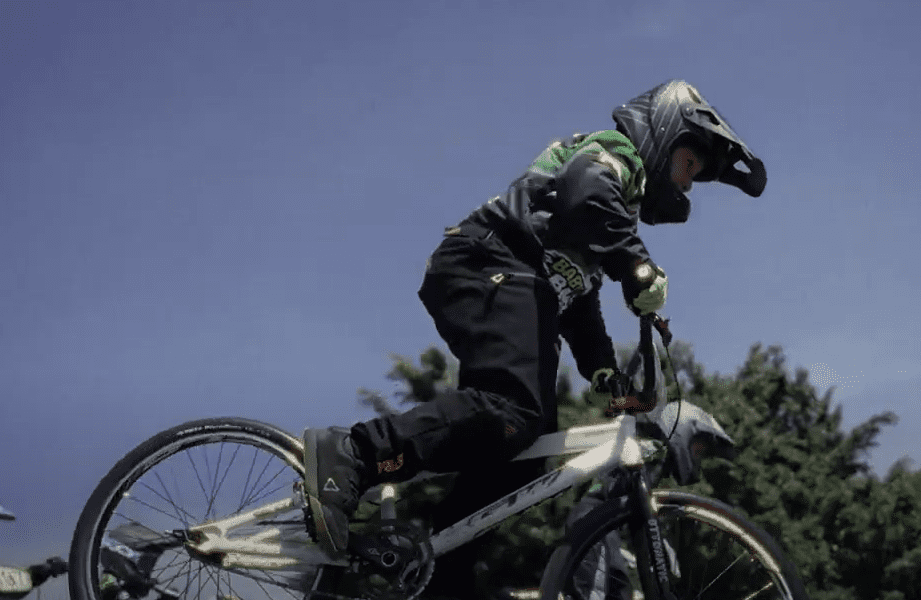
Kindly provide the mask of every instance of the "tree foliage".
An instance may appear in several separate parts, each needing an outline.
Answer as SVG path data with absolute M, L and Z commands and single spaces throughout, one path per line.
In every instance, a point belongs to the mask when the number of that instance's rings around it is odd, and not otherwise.
M 907 461 L 898 462 L 883 479 L 874 476 L 866 460 L 883 427 L 896 423 L 896 416 L 889 412 L 876 415 L 849 431 L 843 431 L 841 407 L 833 405 L 831 389 L 819 398 L 804 368 L 789 374 L 781 347 L 753 345 L 734 377 L 708 373 L 695 361 L 690 345 L 678 341 L 671 346 L 671 358 L 685 397 L 714 415 L 737 444 L 738 456 L 733 462 L 713 458 L 704 462 L 701 481 L 693 486 L 696 491 L 731 504 L 774 536 L 797 566 L 814 600 L 857 599 L 909 600 L 921 589 L 921 471 L 912 471 Z M 561 537 L 566 516 L 583 490 L 574 490 L 536 506 L 502 525 L 492 544 L 483 550 L 482 558 L 490 567 L 492 578 L 506 584 L 535 585 L 551 548 Z M 421 354 L 419 367 L 406 357 L 395 357 L 390 378 L 406 386 L 399 396 L 403 404 L 429 400 L 456 381 L 457 366 L 434 346 Z M 560 429 L 601 421 L 602 408 L 586 403 L 586 387 L 577 393 L 568 368 L 563 366 L 557 383 Z M 406 514 L 425 514 L 451 486 L 451 477 L 425 482 L 411 482 L 402 493 Z M 361 389 L 361 401 L 382 413 L 396 410 L 379 394 Z M 669 398 L 678 397 L 677 385 L 670 384 Z M 621 349 L 619 355 L 629 356 L 629 349 Z

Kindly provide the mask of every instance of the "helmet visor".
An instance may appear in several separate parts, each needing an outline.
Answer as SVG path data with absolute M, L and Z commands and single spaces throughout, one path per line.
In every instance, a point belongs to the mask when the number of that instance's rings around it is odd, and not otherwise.
M 766 175 L 763 164 L 750 150 L 714 107 L 705 105 L 686 105 L 683 110 L 686 121 L 698 127 L 710 141 L 710 150 L 705 167 L 694 179 L 701 182 L 718 180 L 738 187 L 751 196 L 760 196 L 766 184 Z M 735 165 L 741 161 L 748 171 L 739 170 Z

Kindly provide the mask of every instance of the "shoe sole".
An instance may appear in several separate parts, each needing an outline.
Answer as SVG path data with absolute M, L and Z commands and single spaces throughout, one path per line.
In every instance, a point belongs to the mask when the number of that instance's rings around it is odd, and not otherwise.
M 305 490 L 317 533 L 317 542 L 328 554 L 335 555 L 341 552 L 336 546 L 328 527 L 322 505 L 319 500 L 319 489 L 317 455 L 317 443 L 316 430 L 308 429 L 304 434 L 304 448 Z

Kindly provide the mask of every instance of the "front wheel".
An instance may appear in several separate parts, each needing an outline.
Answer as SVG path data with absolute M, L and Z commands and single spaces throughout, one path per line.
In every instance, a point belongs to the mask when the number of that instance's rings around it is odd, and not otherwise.
M 246 569 L 229 570 L 187 550 L 185 534 L 192 526 L 245 511 L 273 501 L 291 497 L 293 484 L 303 477 L 301 440 L 271 425 L 238 417 L 192 421 L 155 435 L 122 458 L 101 481 L 89 499 L 77 523 L 70 553 L 69 581 L 72 600 L 102 600 L 122 598 L 193 598 L 204 600 L 235 598 L 303 598 L 303 582 L 272 570 Z M 304 513 L 294 510 L 274 518 L 272 522 L 255 526 L 277 527 L 284 523 L 294 527 L 304 528 Z
M 653 494 L 664 548 L 665 565 L 659 565 L 660 575 L 667 576 L 673 593 L 679 599 L 752 599 L 807 600 L 805 589 L 794 567 L 784 556 L 776 542 L 765 532 L 721 502 L 691 494 L 669 490 L 655 490 Z M 627 600 L 658 597 L 653 590 L 643 594 L 641 581 L 652 581 L 652 577 L 641 577 L 637 570 L 636 549 L 624 542 L 632 539 L 628 524 L 630 517 L 617 505 L 609 503 L 596 508 L 577 523 L 567 544 L 556 550 L 546 568 L 541 586 L 541 600 Z

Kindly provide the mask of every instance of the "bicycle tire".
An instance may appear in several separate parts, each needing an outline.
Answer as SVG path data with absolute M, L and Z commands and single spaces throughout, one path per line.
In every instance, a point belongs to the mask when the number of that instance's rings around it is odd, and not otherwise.
M 777 543 L 763 530 L 722 502 L 688 493 L 669 490 L 653 490 L 662 537 L 669 545 L 668 574 L 673 593 L 680 599 L 733 598 L 781 598 L 785 600 L 808 600 L 805 588 L 794 566 L 786 558 Z M 620 546 L 633 546 L 630 533 L 619 534 L 621 529 L 627 530 L 631 515 L 613 503 L 606 503 L 594 509 L 575 524 L 566 544 L 556 549 L 546 566 L 541 584 L 541 600 L 575 600 L 629 598 L 630 589 L 616 591 L 605 588 L 608 571 L 606 567 L 601 577 L 592 579 L 594 589 L 589 591 L 584 583 L 586 565 L 606 559 L 602 545 L 610 533 L 615 532 L 625 543 Z M 719 534 L 740 547 L 738 553 L 716 552 L 709 544 L 713 536 Z M 628 573 L 633 591 L 648 584 L 654 577 L 637 574 L 635 564 Z M 766 581 L 754 578 L 751 571 L 760 567 Z M 726 578 L 729 569 L 720 570 L 723 565 L 733 569 L 738 564 L 739 571 Z M 712 581 L 704 581 L 704 576 L 714 570 L 718 576 Z M 643 589 L 643 598 L 659 597 L 654 592 Z M 707 532 L 696 540 L 691 537 L 698 529 Z
M 138 520 L 125 516 L 135 511 L 135 505 L 142 505 L 148 500 L 137 495 L 146 493 L 144 486 L 150 487 L 145 476 L 159 465 L 167 463 L 175 481 L 184 463 L 178 456 L 188 450 L 187 461 L 193 465 L 189 470 L 194 470 L 203 496 L 208 496 L 193 455 L 197 447 L 207 463 L 211 445 L 220 445 L 220 453 L 213 471 L 209 462 L 207 480 L 221 478 L 216 493 L 226 483 L 229 491 L 238 475 L 231 470 L 241 451 L 240 465 L 245 469 L 245 457 L 250 451 L 245 446 L 252 446 L 253 462 L 246 482 L 252 481 L 252 489 L 236 490 L 241 496 L 240 507 L 248 507 L 263 502 L 265 498 L 283 494 L 282 488 L 287 486 L 286 494 L 290 497 L 292 481 L 303 477 L 302 455 L 303 447 L 299 439 L 270 424 L 244 418 L 228 417 L 191 421 L 156 434 L 129 452 L 116 463 L 91 494 L 77 522 L 69 554 L 69 587 L 72 600 L 100 600 L 100 560 L 101 546 L 110 521 L 125 519 L 129 524 Z M 150 517 L 164 520 L 163 515 L 171 516 L 177 521 L 194 521 L 191 508 L 179 507 L 172 516 L 165 511 Z M 197 518 L 202 522 L 222 515 L 216 512 L 221 501 L 216 495 L 209 503 L 208 513 Z M 219 475 L 225 445 L 237 445 L 223 473 Z M 194 485 L 182 486 L 177 483 L 175 493 L 181 498 L 183 493 L 199 495 Z M 264 475 L 270 466 L 272 470 L 284 471 L 283 481 Z M 217 576 L 215 597 L 234 597 L 220 592 L 221 578 L 226 571 Z M 268 458 L 256 477 L 263 459 L 256 460 L 257 452 L 264 452 Z M 166 496 L 170 496 L 169 483 L 160 476 Z M 202 565 L 197 565 L 198 576 L 202 577 Z M 137 492 L 130 491 L 136 483 L 141 489 Z M 118 508 L 124 499 L 126 507 Z M 183 463 L 168 460 L 174 457 Z M 154 528 L 142 522 L 143 527 Z

